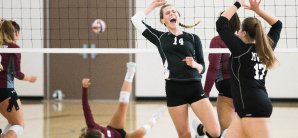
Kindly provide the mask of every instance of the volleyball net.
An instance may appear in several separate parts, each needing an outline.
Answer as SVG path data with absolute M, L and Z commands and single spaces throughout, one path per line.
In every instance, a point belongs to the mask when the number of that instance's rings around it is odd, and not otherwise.
M 1 52 L 19 52 L 62 53 L 128 53 L 157 52 L 154 46 L 141 35 L 137 33 L 130 21 L 130 17 L 137 11 L 142 10 L 152 2 L 152 0 L 55 0 L 9 0 L 11 1 L 0 0 L 0 17 L 9 20 L 14 20 L 21 25 L 21 39 L 17 42 L 21 47 L 26 49 L 11 50 L 1 49 Z M 181 14 L 181 22 L 187 24 L 192 24 L 201 19 L 201 23 L 196 27 L 188 29 L 183 29 L 183 31 L 196 34 L 201 38 L 202 44 L 205 49 L 204 51 L 209 53 L 228 52 L 227 50 L 212 49 L 208 49 L 211 39 L 217 35 L 215 24 L 220 12 L 233 4 L 234 0 L 207 0 L 168 0 L 168 3 L 173 4 Z M 296 0 L 264 0 L 262 3 L 262 8 L 274 15 L 284 23 L 284 26 L 278 46 L 277 52 L 297 52 L 298 43 L 297 40 L 298 27 L 297 18 L 298 13 L 297 9 L 298 3 Z M 159 22 L 159 7 L 146 18 L 145 22 L 157 29 L 166 32 L 166 28 Z M 102 33 L 94 33 L 91 26 L 95 19 L 100 19 L 106 22 L 106 30 Z M 252 11 L 244 10 L 242 7 L 238 12 L 241 19 L 250 16 L 256 16 Z M 269 30 L 270 26 L 263 20 L 266 30 Z M 92 50 L 87 48 L 93 48 Z

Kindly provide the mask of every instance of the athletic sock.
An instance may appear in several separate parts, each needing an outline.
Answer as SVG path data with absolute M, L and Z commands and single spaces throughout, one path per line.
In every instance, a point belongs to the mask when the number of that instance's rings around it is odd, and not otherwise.
M 134 75 L 136 71 L 136 63 L 132 62 L 128 62 L 127 65 L 127 71 L 125 77 L 125 81 L 132 82 L 134 77 Z

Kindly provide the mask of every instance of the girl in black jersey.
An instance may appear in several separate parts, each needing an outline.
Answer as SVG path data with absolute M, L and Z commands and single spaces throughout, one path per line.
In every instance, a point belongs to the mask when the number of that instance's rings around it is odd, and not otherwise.
M 230 125 L 225 137 L 238 138 L 246 137 L 253 138 L 270 138 L 269 121 L 273 108 L 265 87 L 265 78 L 268 69 L 272 69 L 277 61 L 273 51 L 280 37 L 280 33 L 282 28 L 282 23 L 274 17 L 266 13 L 264 10 L 260 9 L 260 0 L 250 0 L 250 6 L 244 4 L 244 0 L 237 0 L 237 2 L 225 11 L 216 23 L 218 33 L 231 52 L 231 69 L 232 73 L 231 88 L 233 101 L 237 114 Z M 237 37 L 233 32 L 228 29 L 228 22 L 240 6 L 244 5 L 246 9 L 249 9 L 253 11 L 272 26 L 267 36 L 260 21 L 254 17 L 247 17 L 242 23 L 241 28 Z
M 199 37 L 196 35 L 181 31 L 179 27 L 180 23 L 180 15 L 174 6 L 167 4 L 165 0 L 155 0 L 142 12 L 138 12 L 131 18 L 132 22 L 137 29 L 146 38 L 156 46 L 157 46 L 159 52 L 165 69 L 166 91 L 167 104 L 169 112 L 177 131 L 179 138 L 190 138 L 191 136 L 188 120 L 188 104 L 204 125 L 204 131 L 201 135 L 207 134 L 208 137 L 220 137 L 220 127 L 216 115 L 210 102 L 203 92 L 201 81 L 202 73 L 205 71 L 202 47 Z M 146 16 L 157 7 L 162 6 L 160 12 L 160 22 L 165 25 L 169 32 L 162 32 L 155 29 L 143 22 Z M 202 129 L 203 127 L 198 127 Z

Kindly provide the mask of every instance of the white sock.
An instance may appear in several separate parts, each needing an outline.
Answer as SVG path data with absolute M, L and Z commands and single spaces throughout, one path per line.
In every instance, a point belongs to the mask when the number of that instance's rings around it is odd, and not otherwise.
M 136 71 L 136 63 L 130 62 L 128 62 L 127 65 L 127 71 L 125 77 L 125 81 L 132 82 L 134 77 L 134 75 Z
M 166 106 L 163 106 L 159 108 L 156 112 L 152 114 L 152 118 L 156 119 L 154 120 L 159 120 L 166 110 L 167 109 Z

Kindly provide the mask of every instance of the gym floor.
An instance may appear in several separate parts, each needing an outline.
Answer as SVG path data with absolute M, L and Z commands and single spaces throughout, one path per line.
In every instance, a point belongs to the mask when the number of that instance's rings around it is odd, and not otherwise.
M 78 138 L 80 135 L 81 129 L 85 127 L 84 117 L 80 100 L 64 100 L 62 101 L 23 101 L 23 105 L 25 121 L 25 131 L 21 137 L 22 138 Z M 271 129 L 273 138 L 298 138 L 297 128 L 298 120 L 298 103 L 284 103 L 286 102 L 279 103 L 275 102 L 273 112 L 271 119 Z M 158 110 L 158 108 L 165 105 L 165 102 L 159 101 L 132 101 L 129 108 L 125 130 L 129 132 L 145 124 L 154 112 Z M 97 123 L 106 126 L 109 122 L 113 113 L 116 109 L 117 105 L 117 101 L 89 101 L 95 119 Z M 161 118 L 153 128 L 151 132 L 144 137 L 146 138 L 177 138 L 176 131 L 167 110 Z M 195 116 L 190 108 L 189 113 L 189 122 L 190 125 Z M 3 128 L 7 123 L 5 119 L 1 116 L 0 119 L 0 126 Z M 192 128 L 191 129 L 192 136 L 194 137 L 194 132 Z

